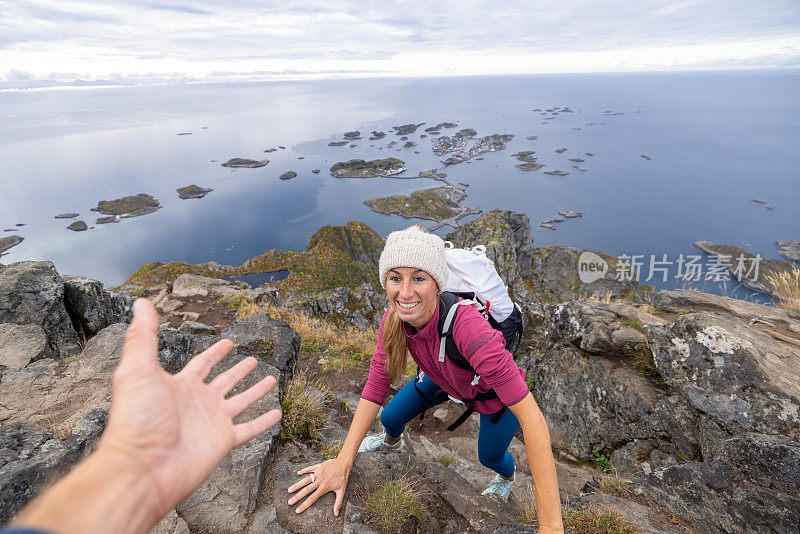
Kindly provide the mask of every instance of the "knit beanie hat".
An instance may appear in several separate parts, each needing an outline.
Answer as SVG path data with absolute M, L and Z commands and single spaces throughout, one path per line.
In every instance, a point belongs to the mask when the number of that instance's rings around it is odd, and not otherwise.
M 379 273 L 381 286 L 385 289 L 388 272 L 392 269 L 398 267 L 410 267 L 423 270 L 430 274 L 436 282 L 440 291 L 443 291 L 446 286 L 449 272 L 445 259 L 443 239 L 434 234 L 426 232 L 418 226 L 413 226 L 403 230 L 390 233 L 380 257 L 379 264 Z

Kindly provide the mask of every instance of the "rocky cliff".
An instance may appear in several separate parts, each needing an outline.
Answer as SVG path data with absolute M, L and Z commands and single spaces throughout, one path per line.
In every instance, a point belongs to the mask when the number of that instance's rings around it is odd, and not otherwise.
M 525 312 L 525 339 L 515 354 L 550 428 L 562 499 L 572 511 L 616 509 L 637 532 L 800 532 L 800 314 L 694 291 L 654 291 L 607 277 L 586 285 L 576 277 L 578 249 L 557 246 L 534 249 L 527 217 L 497 210 L 447 236 L 458 246 L 483 244 Z M 160 312 L 159 359 L 167 371 L 177 372 L 196 354 L 222 336 L 234 340 L 235 347 L 216 371 L 220 372 L 249 354 L 260 360 L 250 382 L 270 373 L 280 378 L 280 389 L 250 411 L 272 409 L 292 386 L 295 373 L 307 377 L 300 391 L 309 393 L 323 415 L 321 427 L 302 439 L 281 441 L 278 427 L 228 455 L 205 484 L 164 519 L 155 532 L 378 532 L 387 530 L 372 502 L 387 480 L 413 480 L 421 507 L 392 528 L 420 532 L 536 532 L 520 520 L 529 516 L 531 479 L 522 441 L 515 439 L 511 447 L 519 470 L 510 504 L 478 495 L 494 475 L 479 465 L 475 447 L 478 424 L 476 416 L 451 435 L 444 428 L 461 412 L 449 403 L 407 426 L 407 449 L 400 453 L 359 455 L 351 475 L 345 514 L 334 519 L 331 494 L 300 516 L 288 508 L 286 488 L 294 482 L 296 469 L 328 457 L 345 434 L 368 369 L 362 362 L 331 373 L 324 347 L 301 347 L 302 340 L 287 324 L 262 313 L 237 322 L 230 298 L 283 307 L 364 327 L 377 321 L 387 302 L 365 275 L 375 270 L 382 242 L 366 229 L 352 223 L 319 231 L 302 257 L 285 260 L 301 275 L 315 252 L 358 267 L 355 275 L 330 276 L 322 288 L 251 288 L 217 278 L 156 268 L 159 284 L 144 290 Z M 0 522 L 5 523 L 51 479 L 87 455 L 103 430 L 110 399 L 110 379 L 122 346 L 131 299 L 107 291 L 98 281 L 59 275 L 48 262 L 24 262 L 0 267 Z

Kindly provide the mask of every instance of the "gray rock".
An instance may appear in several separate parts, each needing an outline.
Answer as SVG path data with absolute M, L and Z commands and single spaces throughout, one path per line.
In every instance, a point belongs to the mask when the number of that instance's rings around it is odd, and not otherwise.
M 376 291 L 372 285 L 364 284 L 356 288 L 339 287 L 331 290 L 318 292 L 312 295 L 292 295 L 286 304 L 299 309 L 308 315 L 325 317 L 339 323 L 343 326 L 353 325 L 362 330 L 369 326 L 378 324 L 389 305 L 388 301 L 384 293 Z
M 716 443 L 711 456 L 704 463 L 688 462 L 654 472 L 650 475 L 633 479 L 631 489 L 638 495 L 687 521 L 700 532 L 719 532 L 742 533 L 757 532 L 794 533 L 800 531 L 800 498 L 796 489 L 800 486 L 800 443 L 788 437 L 748 433 Z
M 231 285 L 231 283 L 226 281 L 190 274 L 182 274 L 173 282 L 172 293 L 173 297 L 184 297 L 207 296 L 212 288 L 221 285 Z
M 205 297 L 210 295 L 217 298 L 232 297 L 242 295 L 257 304 L 271 304 L 276 305 L 280 303 L 280 294 L 278 289 L 273 287 L 249 289 L 241 282 L 234 282 L 189 274 L 182 274 L 173 283 L 171 297 Z
M 7 265 L 0 273 L 0 323 L 29 324 L 41 326 L 54 353 L 64 357 L 79 351 L 78 339 L 64 304 L 64 283 L 51 262 L 39 262 L 27 261 Z
M 99 281 L 79 276 L 64 275 L 64 301 L 68 312 L 75 322 L 79 324 L 87 337 L 94 336 L 101 330 L 112 324 L 119 323 L 129 323 L 132 317 L 131 309 L 134 299 L 130 297 L 125 297 L 106 290 Z
M 780 254 L 788 259 L 796 262 L 800 261 L 800 241 L 775 241 L 776 246 L 777 245 L 779 253 Z
M 643 327 L 635 321 L 617 314 L 614 310 L 624 311 L 619 307 L 615 308 L 608 304 L 592 301 L 575 301 L 553 307 L 548 307 L 549 317 L 546 333 L 549 341 L 553 344 L 560 342 L 574 343 L 585 351 L 607 356 L 633 357 L 639 355 L 643 349 L 647 349 L 647 339 L 644 333 L 633 326 Z
M 68 225 L 67 229 L 78 232 L 85 231 L 89 228 L 88 227 L 84 220 L 73 221 L 70 225 Z
M 610 358 L 588 355 L 571 345 L 562 345 L 550 348 L 537 360 L 535 398 L 547 421 L 553 446 L 566 451 L 577 459 L 594 460 L 592 451 L 613 450 L 637 439 L 658 438 L 669 431 L 656 416 L 655 404 L 665 396 L 664 391 L 635 370 Z
M 277 425 L 228 454 L 205 482 L 190 496 L 176 507 L 178 514 L 185 520 L 191 531 L 209 531 L 223 533 L 238 533 L 244 531 L 248 521 L 246 517 L 255 510 L 260 490 L 265 483 L 265 468 L 271 457 L 275 439 L 280 431 Z M 232 390 L 231 395 L 241 393 L 268 375 L 281 379 L 280 371 L 260 360 L 258 366 Z M 233 421 L 238 423 L 250 420 L 260 414 L 280 406 L 277 388 L 264 398 L 256 402 Z M 212 379 L 233 366 L 247 356 L 233 349 L 213 370 L 207 380 Z M 192 337 L 190 353 L 195 356 L 210 346 L 217 340 L 206 336 Z
M 254 356 L 260 360 L 276 368 L 280 371 L 281 386 L 282 390 L 292 378 L 295 364 L 297 360 L 300 348 L 300 336 L 290 328 L 288 323 L 272 319 L 268 313 L 261 313 L 244 320 L 237 320 L 234 325 L 226 329 L 222 333 L 220 337 L 230 339 L 241 353 Z M 264 354 L 263 345 L 264 340 L 273 342 L 272 348 L 268 354 Z
M 36 325 L 18 325 L 6 323 L 0 325 L 0 364 L 10 369 L 18 369 L 26 366 L 29 362 L 45 358 L 50 358 L 54 356 L 43 329 Z
M 719 315 L 706 312 L 696 312 L 679 316 L 671 327 L 648 326 L 647 333 L 658 370 L 666 382 L 676 390 L 697 410 L 707 415 L 730 434 L 755 431 L 770 434 L 774 433 L 797 438 L 800 434 L 800 355 L 790 351 L 771 337 L 754 329 L 736 317 Z
M 70 219 L 79 216 L 79 213 L 71 212 L 67 213 L 63 213 L 55 216 L 54 218 L 59 219 Z
M 579 496 L 570 500 L 568 504 L 569 508 L 585 510 L 591 508 L 600 510 L 611 509 L 616 511 L 625 518 L 626 522 L 634 527 L 635 532 L 645 534 L 665 534 L 672 533 L 677 534 L 684 531 L 677 528 L 658 528 L 653 526 L 655 513 L 644 505 L 618 497 L 599 493 L 590 493 Z
M 277 513 L 275 507 L 270 505 L 258 507 L 253 513 L 250 524 L 245 532 L 248 534 L 290 534 L 285 530 L 277 523 Z
M 329 492 L 316 501 L 314 505 L 301 514 L 295 514 L 294 509 L 299 505 L 289 506 L 287 501 L 289 497 L 288 488 L 302 478 L 295 473 L 302 468 L 323 461 L 322 457 L 299 442 L 286 443 L 276 455 L 271 478 L 274 482 L 273 493 L 273 499 L 270 505 L 275 507 L 279 524 L 291 532 L 313 532 L 317 533 L 328 532 L 341 532 L 345 514 L 340 513 L 338 518 L 333 515 L 334 494 Z
M 54 439 L 50 433 L 29 424 L 6 425 L 0 429 L 0 445 L 4 450 L 18 455 L 0 467 L 0 526 L 5 524 L 56 477 L 64 473 L 87 455 L 102 433 L 106 420 L 106 413 L 101 410 L 94 410 L 89 413 L 81 424 L 76 426 L 66 439 Z
M 117 324 L 106 328 L 88 341 L 82 353 L 61 370 L 55 361 L 46 359 L 34 362 L 23 369 L 5 371 L 0 386 L 0 425 L 23 420 L 49 427 L 69 427 L 77 423 L 88 410 L 96 408 L 107 410 L 110 405 L 111 380 L 121 354 L 127 325 Z M 159 358 L 164 368 L 173 373 L 181 369 L 189 357 L 191 336 L 168 330 L 161 330 L 159 338 Z
M 790 326 L 800 326 L 800 314 L 773 306 L 766 306 L 746 301 L 697 291 L 681 290 L 661 291 L 652 293 L 651 300 L 654 307 L 673 313 L 678 313 L 689 310 L 702 310 L 733 315 L 749 323 L 758 320 L 766 321 L 770 323 Z
M 178 516 L 175 510 L 173 508 L 150 532 L 150 534 L 190 534 L 189 529 L 184 520 Z
M 215 335 L 215 329 L 207 324 L 189 320 L 186 320 L 179 326 L 178 331 L 194 335 Z

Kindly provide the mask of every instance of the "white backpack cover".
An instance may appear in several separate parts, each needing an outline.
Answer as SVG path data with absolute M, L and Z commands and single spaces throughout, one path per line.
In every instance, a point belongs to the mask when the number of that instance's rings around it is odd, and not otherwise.
M 444 291 L 456 293 L 473 293 L 483 303 L 489 302 L 489 312 L 493 319 L 500 323 L 507 319 L 514 309 L 514 304 L 509 295 L 505 285 L 497 272 L 493 262 L 486 255 L 486 248 L 482 245 L 461 249 L 453 247 L 452 242 L 445 241 L 445 257 L 449 272 L 448 281 Z

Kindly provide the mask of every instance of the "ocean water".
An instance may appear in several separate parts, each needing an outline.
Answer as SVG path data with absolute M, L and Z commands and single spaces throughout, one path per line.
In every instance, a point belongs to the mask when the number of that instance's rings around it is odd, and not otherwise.
M 698 240 L 738 245 L 755 254 L 780 260 L 774 240 L 800 239 L 800 142 L 800 72 L 796 71 L 564 75 L 211 84 L 0 92 L 0 229 L 15 228 L 26 240 L 0 259 L 4 263 L 30 259 L 52 259 L 59 271 L 95 277 L 110 285 L 120 284 L 134 269 L 149 261 L 217 262 L 236 265 L 271 248 L 301 250 L 319 226 L 362 220 L 384 235 L 410 224 L 407 219 L 373 213 L 363 200 L 436 186 L 440 183 L 416 177 L 419 171 L 439 166 L 451 183 L 468 182 L 466 205 L 488 211 L 499 207 L 526 213 L 531 220 L 535 246 L 563 244 L 620 255 L 643 257 L 640 281 L 663 289 L 687 285 L 674 279 L 678 257 L 702 254 L 691 245 Z M 514 133 L 505 150 L 485 154 L 483 159 L 444 168 L 431 150 L 430 137 L 420 138 L 425 127 L 449 120 L 481 134 Z M 164 207 L 155 213 L 75 233 L 65 228 L 72 221 L 52 218 L 58 213 L 77 212 L 91 226 L 99 214 L 88 211 L 100 201 L 140 193 L 152 194 Z M 327 170 L 338 161 L 394 156 L 405 160 L 408 171 L 392 178 L 334 179 Z M 409 137 L 418 144 L 410 149 L 387 148 L 394 124 L 427 123 Z M 763 301 L 734 284 L 698 281 L 692 287 Z M 531 149 L 546 167 L 534 172 L 518 171 L 513 153 Z M 580 211 L 585 216 L 558 223 L 556 232 L 537 227 L 540 221 L 554 217 L 559 207 Z M 204 199 L 180 200 L 174 189 L 191 184 L 215 188 Z M 233 157 L 271 160 L 259 169 L 228 169 L 219 164 Z M 326 146 L 354 128 L 365 134 L 355 148 Z M 660 273 L 648 280 L 650 258 L 670 263 L 667 281 Z M 544 116 L 533 109 L 570 108 L 573 112 Z M 381 142 L 365 140 L 372 129 L 389 133 Z M 584 158 L 585 173 L 571 168 L 573 157 Z M 277 177 L 289 169 L 299 175 L 285 182 Z M 543 174 L 556 169 L 570 172 L 564 177 Z M 281 145 L 287 147 L 266 155 L 263 150 Z

